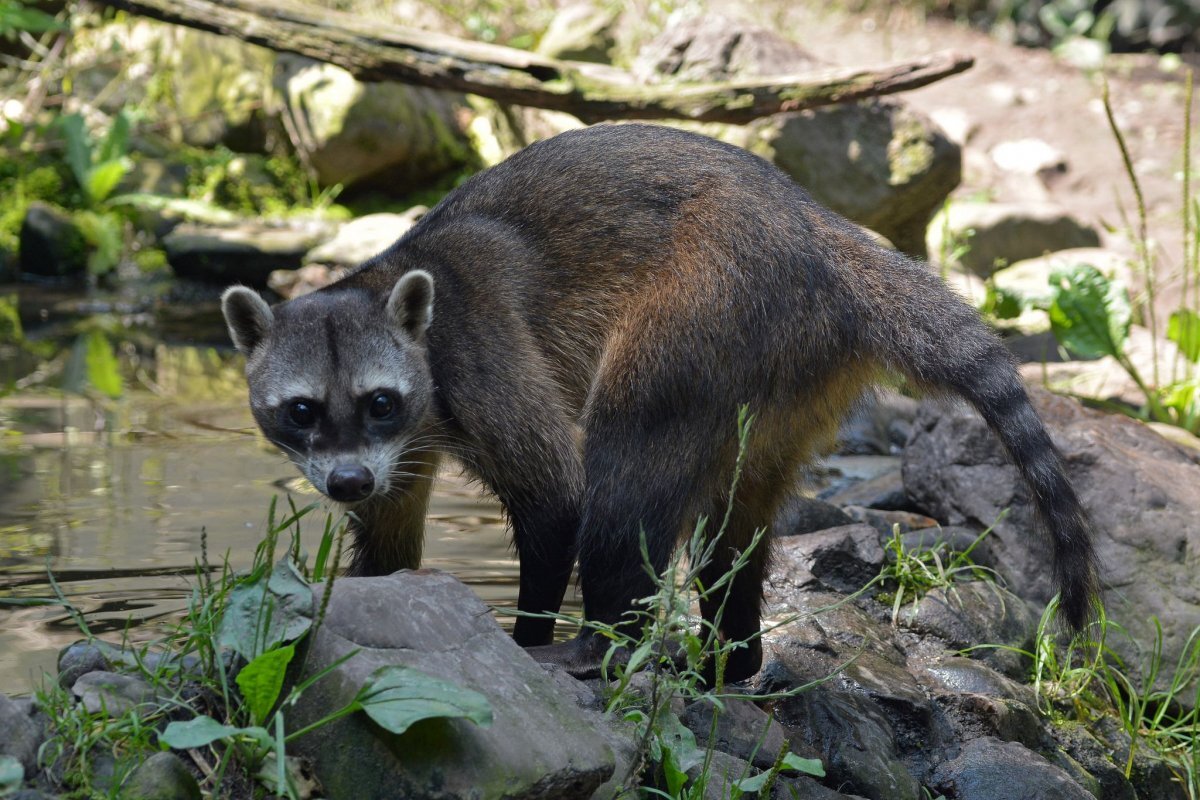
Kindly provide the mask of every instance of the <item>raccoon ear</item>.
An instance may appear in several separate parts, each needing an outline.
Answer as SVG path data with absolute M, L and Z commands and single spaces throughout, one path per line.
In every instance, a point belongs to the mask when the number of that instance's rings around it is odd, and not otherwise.
M 273 314 L 268 304 L 255 292 L 243 286 L 232 286 L 223 293 L 221 301 L 222 311 L 232 340 L 238 350 L 248 357 L 268 334 L 273 322 Z
M 431 320 L 433 309 L 433 278 L 428 272 L 421 270 L 413 270 L 402 276 L 393 289 L 389 297 L 386 308 L 388 319 L 405 331 L 416 341 L 422 340 Z

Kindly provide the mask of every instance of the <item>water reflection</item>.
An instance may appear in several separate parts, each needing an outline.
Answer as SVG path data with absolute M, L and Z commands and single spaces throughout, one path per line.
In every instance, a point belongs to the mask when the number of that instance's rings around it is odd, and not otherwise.
M 237 362 L 231 356 L 208 348 L 148 343 L 106 334 L 121 379 L 119 400 L 82 386 L 79 394 L 61 391 L 55 384 L 71 360 L 56 354 L 30 360 L 27 350 L 0 349 L 0 371 L 17 390 L 0 398 L 0 598 L 36 598 L 54 595 L 45 575 L 48 566 L 67 597 L 83 612 L 92 631 L 112 640 L 153 638 L 164 621 L 177 618 L 187 601 L 204 530 L 210 561 L 226 557 L 235 568 L 247 567 L 264 528 L 269 497 L 289 493 L 300 506 L 314 500 L 296 487 L 294 467 L 254 434 Z M 426 565 L 451 571 L 473 586 L 486 603 L 514 605 L 518 579 L 499 507 L 450 468 L 443 473 L 434 494 L 427 529 Z M 38 683 L 42 669 L 52 669 L 58 649 L 81 636 L 71 616 L 58 606 L 14 606 L 0 604 L 0 692 L 25 692 Z M 314 553 L 324 519 L 321 513 L 306 519 L 304 544 Z M 64 346 L 77 349 L 77 338 Z

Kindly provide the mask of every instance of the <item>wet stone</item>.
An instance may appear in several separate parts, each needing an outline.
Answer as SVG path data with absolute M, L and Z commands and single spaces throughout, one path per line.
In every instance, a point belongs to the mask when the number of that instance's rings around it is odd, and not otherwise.
M 106 713 L 111 717 L 121 716 L 130 710 L 140 706 L 153 704 L 156 699 L 156 693 L 153 687 L 145 681 L 135 677 L 108 672 L 98 671 L 82 675 L 72 686 L 72 693 L 80 699 L 85 709 L 90 713 Z
M 940 766 L 933 775 L 935 789 L 957 800 L 1066 800 L 1094 800 L 1093 796 L 1072 779 L 1066 771 L 1052 764 L 1040 755 L 1018 744 L 985 737 L 969 741 L 956 758 Z
M 845 511 L 826 501 L 801 495 L 793 495 L 784 501 L 776 515 L 772 528 L 774 535 L 779 537 L 805 534 L 851 524 L 855 521 Z
M 800 571 L 811 575 L 824 586 L 837 591 L 854 592 L 876 577 L 883 562 L 884 555 L 875 530 L 869 526 L 859 524 L 830 529 L 800 536 L 786 537 L 778 542 L 776 562 L 782 565 L 797 565 Z M 807 585 L 803 580 L 799 585 Z M 791 569 L 786 566 L 780 569 Z
M 897 468 L 874 477 L 851 485 L 825 498 L 832 504 L 843 507 L 851 505 L 886 510 L 908 510 L 911 506 L 902 479 L 901 470 Z
M 1132 784 L 1125 776 L 1121 767 L 1116 764 L 1110 751 L 1090 733 L 1081 726 L 1069 725 L 1055 726 L 1053 733 L 1062 749 L 1062 753 L 1092 776 L 1098 785 L 1096 796 L 1102 800 L 1139 800 Z
M 107 671 L 111 666 L 104 649 L 97 641 L 78 641 L 62 649 L 59 654 L 57 664 L 59 685 L 68 689 L 83 675 L 90 672 Z
M 45 731 L 32 717 L 33 708 L 31 701 L 11 698 L 0 694 L 0 756 L 10 756 L 20 762 L 27 776 L 33 774 L 37 767 L 37 758 L 38 750 L 45 737 Z
M 916 531 L 923 539 L 932 540 L 937 534 L 930 532 L 939 524 L 933 518 L 909 511 L 883 510 L 847 504 L 842 510 L 853 522 L 868 524 L 883 536 L 891 538 L 895 526 L 899 526 L 901 535 Z
M 200 800 L 201 792 L 197 780 L 177 756 L 169 752 L 159 752 L 149 758 L 134 770 L 122 788 L 121 797 L 127 800 Z
M 1014 741 L 1031 748 L 1040 748 L 1048 742 L 1040 717 L 1029 707 L 1017 701 L 972 694 L 945 694 L 935 697 L 935 701 L 951 722 L 956 740 L 965 741 L 985 736 L 989 736 L 1005 741 Z
M 713 715 L 717 714 L 715 737 L 711 740 L 716 749 L 748 761 L 760 769 L 770 769 L 786 746 L 785 736 L 782 727 L 768 714 L 748 699 L 729 698 L 724 701 L 724 709 L 718 712 L 712 703 L 701 701 L 695 702 L 688 706 L 681 717 L 682 723 L 696 734 L 697 743 L 702 747 L 708 746 L 713 728 Z
M 860 695 L 832 691 L 820 687 L 779 702 L 776 711 L 778 720 L 788 733 L 794 749 L 807 755 L 821 758 L 827 773 L 826 783 L 867 797 L 894 800 L 916 800 L 921 797 L 919 784 L 899 757 L 892 728 L 884 712 L 871 700 Z

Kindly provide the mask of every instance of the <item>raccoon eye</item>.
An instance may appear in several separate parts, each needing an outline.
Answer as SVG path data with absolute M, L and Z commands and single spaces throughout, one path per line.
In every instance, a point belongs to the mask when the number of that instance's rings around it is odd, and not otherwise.
M 313 404 L 307 401 L 298 400 L 291 403 L 288 408 L 288 415 L 292 422 L 300 427 L 309 427 L 316 423 L 317 412 Z
M 391 395 L 385 392 L 376 392 L 372 398 L 368 409 L 370 416 L 377 419 L 381 419 L 389 417 L 395 412 L 396 405 L 395 401 Z

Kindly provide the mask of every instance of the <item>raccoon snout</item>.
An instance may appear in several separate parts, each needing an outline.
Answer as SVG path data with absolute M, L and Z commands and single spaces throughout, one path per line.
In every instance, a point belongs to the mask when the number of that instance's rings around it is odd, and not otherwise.
M 375 489 L 375 481 L 372 472 L 363 465 L 342 465 L 332 469 L 327 478 L 326 485 L 328 495 L 335 501 L 348 503 L 360 501 L 368 498 Z

